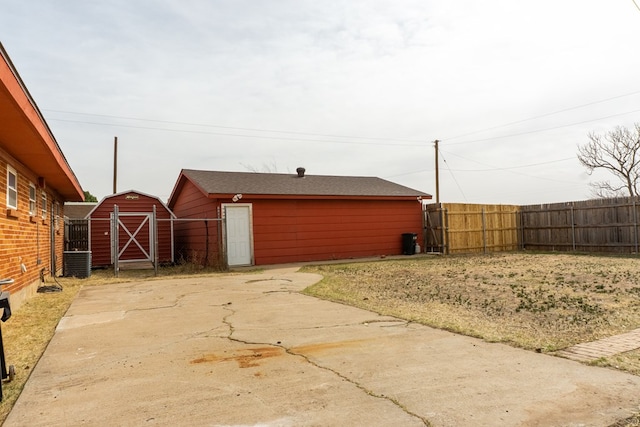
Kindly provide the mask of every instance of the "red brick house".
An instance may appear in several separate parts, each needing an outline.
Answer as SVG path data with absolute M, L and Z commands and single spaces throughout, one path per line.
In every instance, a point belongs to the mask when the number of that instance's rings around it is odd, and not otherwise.
M 182 170 L 167 204 L 178 219 L 175 229 L 176 250 L 183 258 L 205 264 L 226 263 L 230 266 L 272 264 L 402 254 L 402 233 L 422 233 L 422 200 L 431 199 L 431 195 L 375 177 L 357 177 L 306 175 L 303 168 L 298 168 L 298 174 L 247 173 L 192 170 Z M 184 218 L 192 221 L 181 223 Z
M 13 308 L 18 308 L 23 300 L 37 289 L 41 276 L 59 273 L 62 267 L 64 239 L 63 206 L 65 201 L 82 201 L 84 197 L 82 188 L 60 149 L 56 140 L 1 43 L 0 46 L 0 194 L 0 278 L 12 278 L 15 282 L 2 288 L 11 292 L 11 303 Z

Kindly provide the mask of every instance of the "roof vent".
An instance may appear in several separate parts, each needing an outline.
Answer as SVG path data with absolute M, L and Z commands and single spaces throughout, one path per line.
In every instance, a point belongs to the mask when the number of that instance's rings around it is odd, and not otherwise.
M 296 169 L 297 175 L 298 177 L 303 178 L 305 175 L 305 168 L 301 167 L 299 167 Z

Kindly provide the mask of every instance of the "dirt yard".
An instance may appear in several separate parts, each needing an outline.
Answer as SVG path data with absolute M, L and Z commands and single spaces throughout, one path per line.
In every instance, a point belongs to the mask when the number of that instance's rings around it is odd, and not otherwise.
M 581 255 L 509 253 L 505 254 L 466 256 L 420 256 L 399 260 L 306 267 L 305 271 L 318 272 L 326 277 L 323 281 L 307 290 L 309 294 L 459 333 L 479 337 L 492 342 L 501 342 L 540 352 L 552 352 L 578 343 L 591 341 L 640 328 L 640 258 Z M 640 375 L 640 351 L 632 351 L 596 361 L 598 365 L 608 366 Z

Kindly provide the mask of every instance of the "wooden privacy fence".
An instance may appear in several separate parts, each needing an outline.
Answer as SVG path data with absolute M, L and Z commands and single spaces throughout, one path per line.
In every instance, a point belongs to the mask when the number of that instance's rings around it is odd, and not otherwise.
M 84 219 L 65 219 L 65 242 L 64 251 L 89 251 L 89 227 L 88 220 Z
M 638 253 L 638 225 L 640 202 L 639 198 L 615 198 L 613 199 L 596 199 L 587 201 L 527 206 L 521 206 L 523 244 L 526 249 L 550 251 L 568 251 L 614 253 Z
M 602 253 L 638 253 L 640 236 L 640 198 L 615 198 L 550 204 L 521 206 L 507 205 L 484 205 L 447 203 L 426 205 L 424 211 L 424 250 L 448 254 L 520 250 L 593 252 Z
M 519 207 L 510 205 L 490 205 L 445 203 L 425 205 L 424 216 L 425 231 L 424 236 L 424 251 L 450 254 L 459 253 L 506 251 L 518 250 L 520 246 Z

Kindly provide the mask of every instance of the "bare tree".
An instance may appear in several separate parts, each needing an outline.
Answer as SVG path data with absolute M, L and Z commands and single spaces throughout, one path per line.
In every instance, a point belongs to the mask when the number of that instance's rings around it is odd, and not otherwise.
M 278 166 L 275 160 L 273 160 L 269 163 L 263 162 L 262 167 L 257 167 L 253 165 L 249 165 L 242 163 L 240 164 L 250 172 L 257 173 L 278 173 Z
M 606 181 L 595 182 L 590 184 L 595 195 L 599 197 L 637 196 L 639 193 L 638 184 L 640 177 L 640 123 L 636 123 L 632 130 L 619 126 L 603 135 L 592 133 L 588 134 L 589 142 L 578 147 L 578 158 L 581 164 L 587 168 L 589 175 L 596 169 L 603 169 L 612 173 L 617 179 L 617 184 Z

